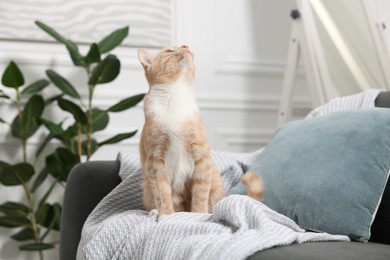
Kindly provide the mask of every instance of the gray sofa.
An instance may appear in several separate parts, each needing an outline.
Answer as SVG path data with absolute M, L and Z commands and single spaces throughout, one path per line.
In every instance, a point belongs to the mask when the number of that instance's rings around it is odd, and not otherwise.
M 104 197 L 121 182 L 118 174 L 120 165 L 118 161 L 94 161 L 78 164 L 71 172 L 69 176 L 65 192 L 62 215 L 60 239 L 60 259 L 64 260 L 75 259 L 83 225 L 87 217 L 99 202 Z M 376 216 L 371 229 L 371 236 L 368 243 L 352 242 L 326 242 L 295 244 L 287 246 L 273 248 L 258 252 L 248 258 L 252 260 L 259 259 L 386 259 L 390 259 L 390 185 L 388 181 Z M 375 102 L 377 107 L 385 107 L 390 108 L 390 92 L 383 92 L 377 98 Z

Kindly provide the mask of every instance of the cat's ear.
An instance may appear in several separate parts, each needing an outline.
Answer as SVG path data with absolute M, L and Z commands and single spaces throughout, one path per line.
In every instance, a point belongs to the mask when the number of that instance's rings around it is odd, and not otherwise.
M 146 69 L 149 65 L 151 65 L 153 59 L 153 55 L 148 52 L 147 50 L 143 49 L 138 49 L 138 56 L 139 60 L 144 68 Z

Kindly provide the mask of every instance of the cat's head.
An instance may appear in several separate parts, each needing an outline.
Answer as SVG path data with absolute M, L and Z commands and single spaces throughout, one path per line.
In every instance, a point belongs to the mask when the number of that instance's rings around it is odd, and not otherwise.
M 183 79 L 186 83 L 191 84 L 195 81 L 195 68 L 193 58 L 193 54 L 187 45 L 183 45 L 179 47 L 171 47 L 165 48 L 156 54 L 152 54 L 144 49 L 138 49 L 138 57 L 145 71 L 145 74 L 150 86 L 162 84 L 170 84 Z

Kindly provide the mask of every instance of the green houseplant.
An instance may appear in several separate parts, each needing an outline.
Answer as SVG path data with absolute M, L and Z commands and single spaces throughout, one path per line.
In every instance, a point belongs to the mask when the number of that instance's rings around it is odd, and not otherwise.
M 55 248 L 58 241 L 47 241 L 48 234 L 53 230 L 60 230 L 61 203 L 47 203 L 48 199 L 57 186 L 65 186 L 68 175 L 73 166 L 83 160 L 89 160 L 96 151 L 103 146 L 116 143 L 134 136 L 137 131 L 132 131 L 118 134 L 105 140 L 97 140 L 93 137 L 96 132 L 104 130 L 108 126 L 110 113 L 116 113 L 130 109 L 142 101 L 144 94 L 128 97 L 105 109 L 93 105 L 94 91 L 98 85 L 111 82 L 120 74 L 120 62 L 118 58 L 109 52 L 121 44 L 128 34 L 128 27 L 119 29 L 104 37 L 100 42 L 91 44 L 87 55 L 82 55 L 74 42 L 64 37 L 42 22 L 36 21 L 36 25 L 66 47 L 74 65 L 84 71 L 88 77 L 85 86 L 88 91 L 88 96 L 83 99 L 71 82 L 52 69 L 45 71 L 49 81 L 44 78 L 24 87 L 24 76 L 15 62 L 10 62 L 2 75 L 2 85 L 15 91 L 13 97 L 0 89 L 0 102 L 9 102 L 16 110 L 16 115 L 11 123 L 7 123 L 0 115 L 0 123 L 9 125 L 12 136 L 18 139 L 23 154 L 21 162 L 13 163 L 5 162 L 0 160 L 0 183 L 7 186 L 18 185 L 22 186 L 24 191 L 26 200 L 22 202 L 7 202 L 0 205 L 0 226 L 20 229 L 10 238 L 23 242 L 19 250 L 29 250 L 38 251 L 40 259 L 44 259 L 43 250 Z M 45 109 L 52 109 L 54 105 L 72 117 L 72 122 L 64 128 L 64 120 L 44 118 L 43 113 Z M 27 151 L 27 140 L 41 128 L 45 128 L 47 135 L 35 151 Z M 41 92 L 51 83 L 59 90 L 60 94 L 45 98 Z M 44 150 L 50 147 L 52 151 L 45 158 L 41 158 Z M 45 191 L 42 187 L 45 182 L 51 183 Z M 43 167 L 37 169 L 39 160 L 43 161 Z M 53 149 L 53 142 L 57 148 Z
M 59 204 L 51 204 L 47 203 L 47 199 L 51 191 L 48 191 L 38 199 L 34 194 L 47 176 L 47 171 L 43 170 L 37 174 L 34 163 L 28 162 L 27 140 L 36 133 L 40 126 L 38 119 L 42 114 L 45 106 L 45 101 L 42 95 L 38 94 L 41 90 L 48 86 L 49 82 L 45 79 L 39 80 L 29 85 L 25 86 L 24 77 L 18 66 L 14 62 L 10 62 L 2 76 L 2 84 L 3 86 L 14 90 L 14 95 L 7 95 L 2 91 L 1 99 L 5 99 L 13 104 L 17 112 L 11 124 L 2 119 L 1 123 L 9 125 L 12 137 L 18 139 L 22 153 L 22 158 L 16 162 L 11 163 L 0 161 L 0 182 L 2 185 L 11 186 L 19 185 L 23 187 L 25 198 L 24 202 L 9 201 L 0 205 L 0 226 L 11 228 L 19 228 L 18 232 L 14 233 L 11 238 L 25 243 L 19 247 L 22 250 L 39 250 L 39 254 L 42 260 L 43 256 L 41 250 L 53 248 L 55 243 L 45 243 L 43 242 L 50 231 L 59 228 L 59 222 L 61 211 Z M 39 176 L 34 179 L 35 175 Z
M 86 106 L 75 87 L 67 80 L 53 70 L 47 70 L 46 73 L 53 84 L 62 92 L 63 96 L 58 97 L 57 102 L 60 108 L 65 111 L 70 113 L 74 119 L 74 124 L 66 129 L 62 129 L 60 125 L 48 120 L 42 120 L 42 123 L 46 126 L 50 133 L 49 138 L 57 138 L 74 154 L 76 154 L 80 159 L 83 154 L 89 159 L 92 154 L 99 148 L 105 145 L 115 143 L 131 137 L 137 132 L 135 131 L 122 133 L 103 141 L 99 142 L 92 137 L 93 133 L 105 129 L 109 121 L 109 113 L 121 112 L 134 106 L 143 100 L 144 94 L 129 97 L 112 106 L 107 109 L 101 109 L 93 106 L 93 102 L 94 90 L 98 85 L 111 82 L 117 77 L 120 71 L 120 61 L 115 55 L 109 54 L 102 58 L 102 55 L 112 50 L 120 44 L 128 34 L 128 27 L 116 30 L 98 43 L 91 44 L 88 53 L 84 56 L 81 55 L 76 44 L 70 40 L 65 38 L 50 27 L 38 21 L 35 23 L 56 40 L 66 46 L 74 65 L 83 69 L 87 75 L 88 100 Z M 73 98 L 76 102 L 68 99 Z

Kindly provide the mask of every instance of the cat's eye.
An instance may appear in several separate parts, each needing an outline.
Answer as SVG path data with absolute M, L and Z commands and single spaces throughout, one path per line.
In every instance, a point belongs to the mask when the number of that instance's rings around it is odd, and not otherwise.
M 165 50 L 165 52 L 174 52 L 174 50 L 172 49 L 169 49 Z

